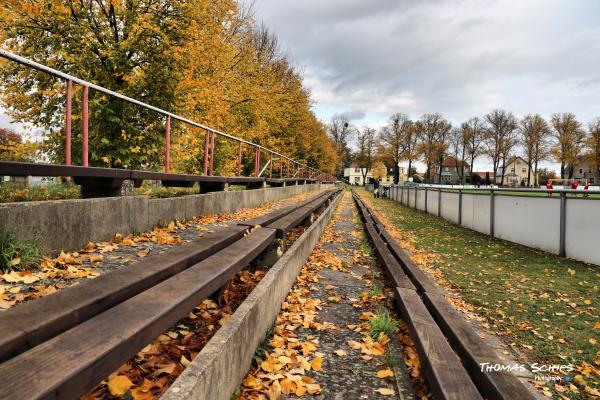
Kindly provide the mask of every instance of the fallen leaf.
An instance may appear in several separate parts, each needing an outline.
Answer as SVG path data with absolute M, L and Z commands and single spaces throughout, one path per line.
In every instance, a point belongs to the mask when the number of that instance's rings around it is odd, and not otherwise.
M 395 395 L 395 391 L 393 389 L 385 388 L 381 388 L 376 390 L 376 392 L 378 392 L 382 395 L 387 396 L 391 396 Z
M 125 394 L 133 385 L 131 381 L 127 376 L 123 375 L 116 375 L 108 380 L 108 386 L 110 393 L 114 396 L 121 396 Z
M 347 352 L 343 350 L 339 349 L 341 350 L 336 350 L 334 353 L 339 356 L 342 357 L 346 356 L 347 354 Z
M 391 369 L 386 369 L 384 370 L 379 370 L 376 374 L 377 377 L 382 379 L 384 378 L 393 377 L 394 375 L 393 371 L 389 370 Z
M 147 249 L 142 250 L 137 253 L 137 256 L 141 258 L 145 257 L 149 254 L 150 250 L 149 248 L 145 248 Z

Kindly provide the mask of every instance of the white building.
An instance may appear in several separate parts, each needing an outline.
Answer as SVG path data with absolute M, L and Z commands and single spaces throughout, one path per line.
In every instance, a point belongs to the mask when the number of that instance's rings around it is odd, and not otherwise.
M 362 186 L 366 177 L 367 184 L 373 177 L 372 170 L 360 167 L 357 163 L 352 163 L 350 167 L 344 169 L 344 176 L 348 181 L 352 185 L 357 185 Z M 391 170 L 386 176 L 381 178 L 381 184 L 394 184 L 394 178 L 393 173 Z M 405 180 L 404 168 L 400 166 L 400 180 L 401 182 Z

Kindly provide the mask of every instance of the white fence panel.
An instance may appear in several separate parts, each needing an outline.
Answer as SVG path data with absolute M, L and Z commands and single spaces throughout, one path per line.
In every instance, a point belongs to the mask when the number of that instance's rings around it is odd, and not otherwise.
M 441 217 L 451 221 L 458 224 L 459 204 L 459 193 L 442 192 L 441 205 Z
M 417 191 L 417 209 L 423 211 L 425 210 L 425 195 L 426 191 L 422 189 L 421 189 Z
M 490 234 L 490 196 L 486 195 L 479 195 L 463 193 L 462 214 L 462 225 L 473 230 L 486 234 Z
M 565 244 L 566 256 L 572 258 L 600 265 L 600 251 L 599 247 L 600 229 L 600 200 L 576 198 L 568 198 L 566 205 L 566 229 L 565 233 L 566 237 Z
M 519 196 L 495 196 L 495 208 L 494 233 L 495 237 L 557 254 L 559 253 L 560 231 L 560 198 L 531 197 Z
M 437 215 L 438 211 L 438 191 L 436 191 L 428 190 L 427 205 L 427 212 L 434 215 Z
M 416 190 L 415 188 L 411 188 L 409 191 L 408 200 L 408 206 L 412 208 L 414 208 L 414 206 L 416 199 Z

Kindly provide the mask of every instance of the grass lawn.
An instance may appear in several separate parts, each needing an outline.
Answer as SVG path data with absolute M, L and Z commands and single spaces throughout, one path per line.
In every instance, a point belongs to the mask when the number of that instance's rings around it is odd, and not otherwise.
M 547 388 L 557 396 L 562 389 L 566 389 L 561 395 L 574 399 L 595 398 L 591 393 L 600 389 L 600 267 L 559 257 L 551 254 L 492 238 L 455 225 L 440 218 L 407 208 L 386 199 L 373 199 L 372 194 L 360 189 L 360 195 L 402 235 L 401 243 L 410 249 L 417 263 L 424 263 L 438 273 L 438 282 L 459 291 L 465 301 L 474 307 L 473 311 L 482 317 L 483 326 L 498 334 L 516 347 L 529 358 L 529 362 L 552 364 L 573 364 L 578 370 L 569 374 L 576 379 L 571 382 L 559 382 L 558 387 L 548 383 Z

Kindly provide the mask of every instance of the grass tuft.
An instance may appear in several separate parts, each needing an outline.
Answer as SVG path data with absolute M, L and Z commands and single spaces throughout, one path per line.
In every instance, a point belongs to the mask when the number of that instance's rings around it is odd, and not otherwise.
M 381 333 L 385 333 L 387 336 L 392 337 L 396 332 L 398 328 L 398 323 L 386 308 L 383 310 L 378 312 L 374 317 L 369 320 L 370 326 L 370 336 L 375 339 L 379 337 Z
M 18 271 L 33 267 L 38 265 L 41 257 L 37 240 L 26 237 L 19 237 L 11 232 L 4 232 L 0 234 L 0 269 L 4 272 Z

